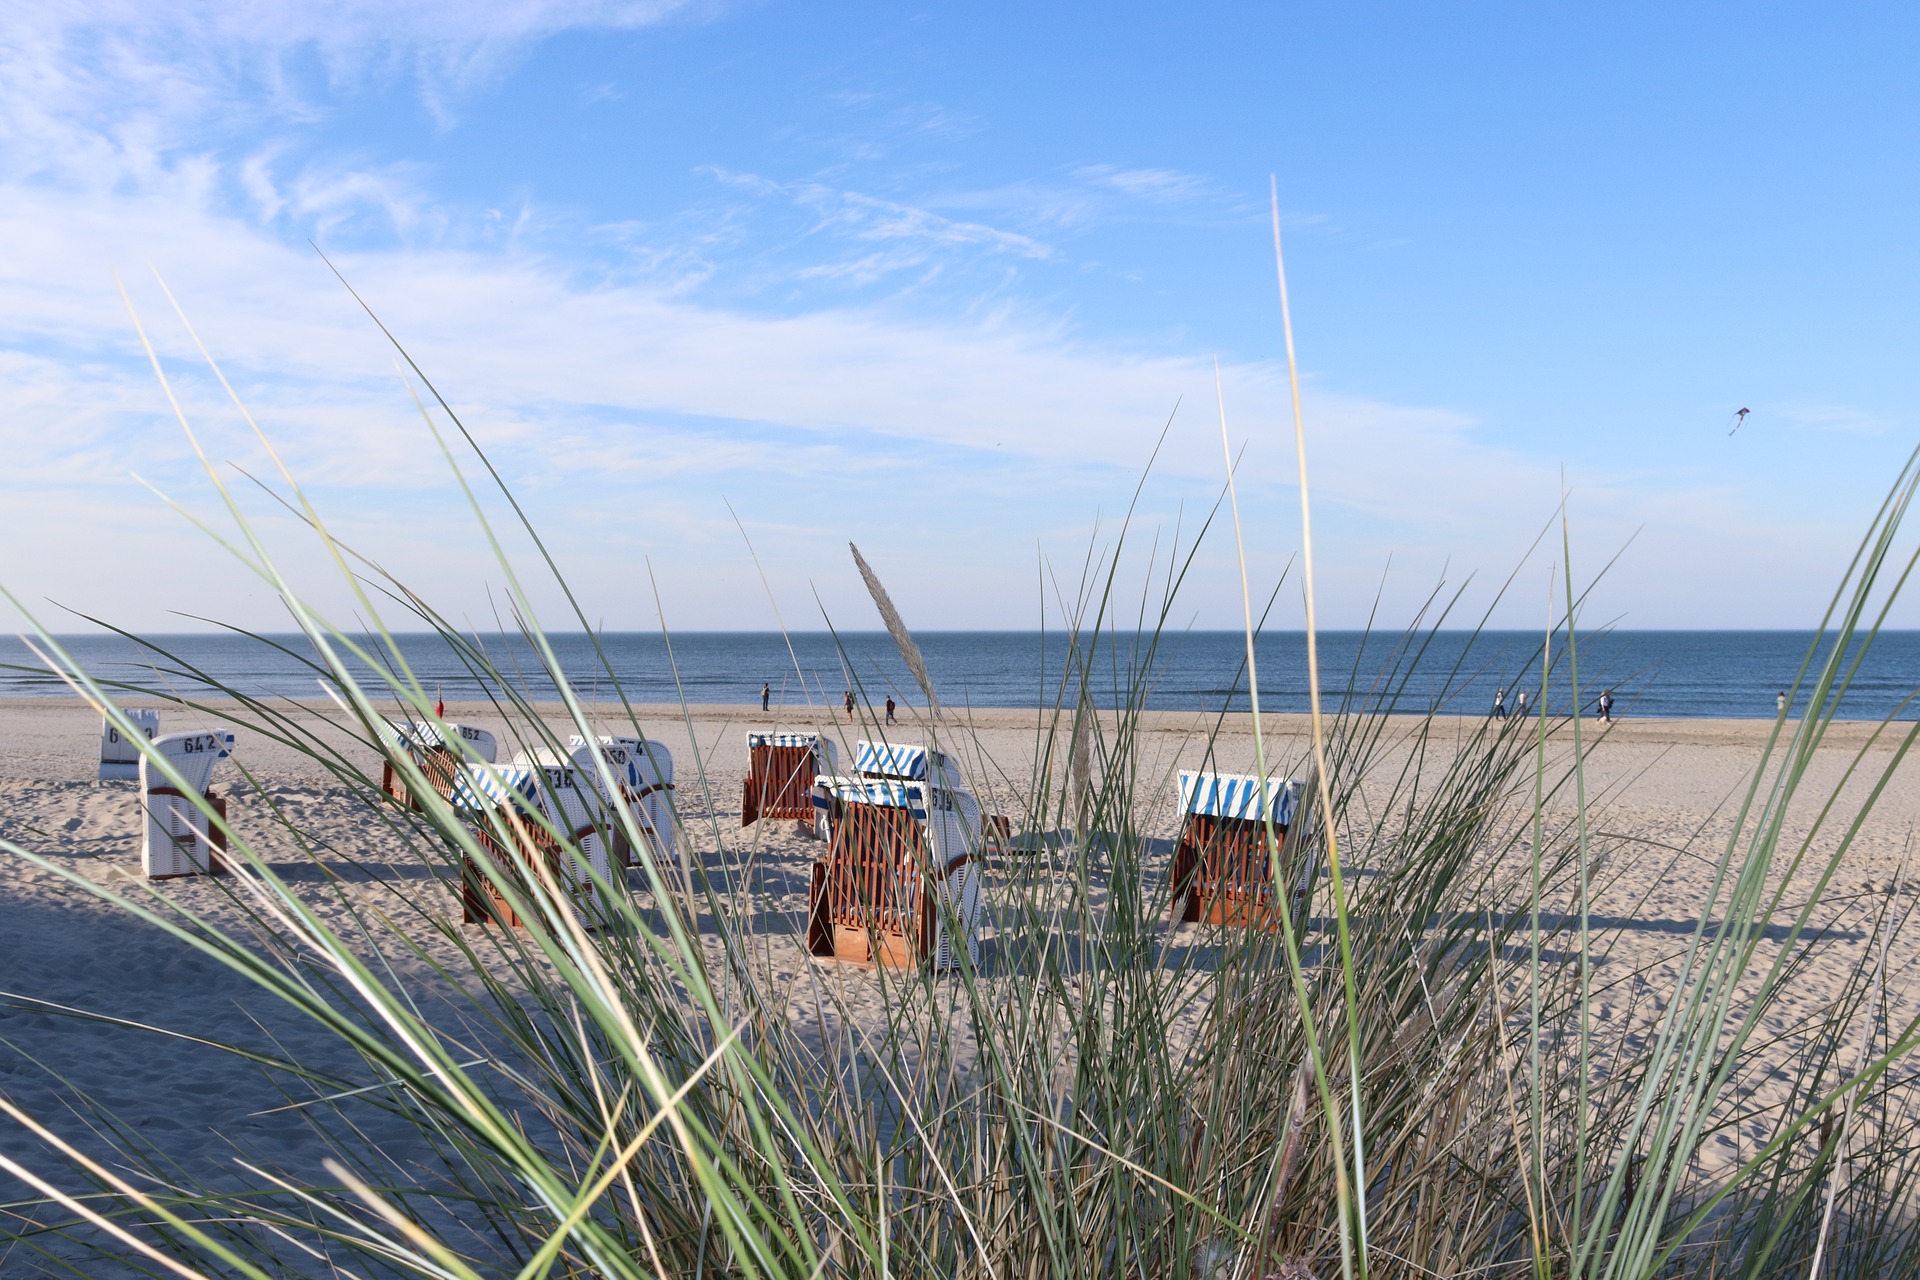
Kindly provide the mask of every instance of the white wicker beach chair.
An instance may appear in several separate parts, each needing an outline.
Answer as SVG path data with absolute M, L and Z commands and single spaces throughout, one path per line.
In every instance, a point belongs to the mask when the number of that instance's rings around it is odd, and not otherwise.
M 409 757 L 445 797 L 458 764 L 478 760 L 490 763 L 497 759 L 497 742 L 492 732 L 472 726 L 450 722 L 445 723 L 445 737 L 441 726 L 431 721 L 386 721 L 382 735 L 388 754 L 382 769 L 382 790 L 400 803 L 417 810 L 422 807 L 418 797 L 410 795 L 404 773 L 395 767 L 394 757 L 399 754 Z M 454 750 L 449 738 L 458 738 L 460 749 Z
M 226 814 L 225 799 L 209 788 L 215 765 L 230 756 L 235 740 L 233 733 L 218 730 L 172 734 L 156 739 L 152 745 L 185 784 L 180 787 L 149 758 L 143 755 L 137 768 L 145 820 L 142 844 L 143 871 L 153 879 L 200 874 L 223 874 L 225 869 L 220 856 L 225 847 L 225 837 L 196 802 L 198 796 L 224 821 Z
M 515 927 L 525 923 L 500 891 L 496 876 L 513 875 L 522 893 L 538 899 L 549 884 L 570 898 L 583 924 L 590 928 L 604 920 L 609 910 L 601 885 L 618 885 L 612 877 L 605 834 L 607 801 L 587 771 L 571 760 L 548 763 L 524 760 L 508 766 L 465 764 L 455 775 L 451 798 L 453 805 L 471 815 L 471 831 L 494 865 L 482 868 L 468 860 L 463 867 L 463 920 L 479 924 L 498 918 Z M 560 839 L 532 819 L 543 815 Z
M 673 754 L 662 743 L 631 736 L 602 735 L 597 739 L 615 777 L 621 781 L 621 798 L 645 842 L 646 852 L 659 862 L 672 862 L 677 850 L 677 829 L 671 793 L 675 790 Z M 632 849 L 624 831 L 616 827 L 614 841 L 616 861 L 625 867 L 639 866 L 638 851 Z M 577 760 L 586 740 L 576 734 L 568 740 Z
M 138 780 L 141 755 L 139 748 L 125 737 L 113 719 L 103 716 L 100 760 L 98 774 L 98 780 Z M 122 709 L 121 713 L 151 742 L 159 736 L 159 711 L 152 709 Z

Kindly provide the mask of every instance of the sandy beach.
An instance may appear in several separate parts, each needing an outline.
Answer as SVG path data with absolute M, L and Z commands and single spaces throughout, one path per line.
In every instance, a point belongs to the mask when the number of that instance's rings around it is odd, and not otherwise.
M 125 1125 L 122 1141 L 147 1142 L 196 1176 L 217 1178 L 238 1154 L 277 1168 L 315 1170 L 326 1150 L 296 1110 L 279 1110 L 313 1095 L 308 1085 L 276 1077 L 199 1041 L 279 1049 L 352 1080 L 358 1063 L 327 1034 L 299 1021 L 239 976 L 73 884 L 73 875 L 144 901 L 134 784 L 94 782 L 100 721 L 82 706 L 40 699 L 0 704 L 0 834 L 51 865 L 0 855 L 0 1092 L 94 1151 L 95 1105 Z M 1728 838 L 1772 721 L 1589 721 L 1583 726 L 1592 844 L 1601 868 L 1592 912 L 1602 931 L 1596 966 L 1595 1018 L 1647 1017 L 1705 908 L 1714 858 Z M 712 869 L 751 867 L 752 896 L 766 916 L 767 962 L 804 1007 L 812 982 L 838 982 L 855 1006 L 882 1015 L 869 973 L 808 960 L 798 928 L 809 864 L 820 848 L 778 822 L 741 830 L 738 817 L 747 730 L 824 728 L 851 741 L 859 731 L 822 713 L 774 716 L 749 707 L 638 708 L 640 724 L 675 754 L 687 848 Z M 302 754 L 242 732 L 233 761 L 255 779 L 254 792 L 226 765 L 215 784 L 235 795 L 232 822 L 332 925 L 351 934 L 354 907 L 394 912 L 401 901 L 458 912 L 447 888 L 400 858 L 377 816 Z M 1909 760 L 1880 799 L 1814 921 L 1849 965 L 1875 943 L 1876 918 L 1905 918 L 1920 887 L 1920 860 L 1911 859 L 1920 792 Z M 1217 769 L 1249 769 L 1255 751 L 1248 719 L 1151 712 L 1142 719 L 1138 754 L 1143 778 L 1166 779 L 1153 837 L 1173 835 L 1172 774 L 1200 764 L 1211 736 Z M 940 739 L 965 758 L 990 811 L 1019 812 L 1019 792 L 1030 784 L 1041 725 L 1035 713 L 993 710 L 941 728 Z M 1827 796 L 1856 767 L 1841 804 L 1857 803 L 1899 744 L 1873 724 L 1837 725 L 1809 771 L 1807 798 Z M 420 955 L 388 954 L 393 973 L 427 1000 L 451 998 L 430 965 L 462 963 L 450 938 L 417 930 Z M 218 925 L 244 930 L 245 915 L 224 884 L 183 879 L 157 889 Z M 1796 976 L 1792 996 L 1768 1018 L 1788 1054 L 1797 1016 L 1829 999 L 1839 974 L 1816 967 Z M 1901 1009 L 1920 1000 L 1913 969 L 1920 939 L 1896 932 L 1888 950 L 1888 988 Z M 1270 717 L 1265 748 L 1276 761 L 1301 762 L 1309 744 L 1305 717 Z M 1482 720 L 1442 721 L 1429 739 L 1437 754 L 1468 748 Z M 214 725 L 217 717 L 163 707 L 165 731 Z M 503 729 L 491 706 L 448 706 L 448 718 Z M 312 857 L 266 818 L 269 803 L 312 840 Z M 930 727 L 906 709 L 895 741 L 927 741 Z M 0 1148 L 27 1159 L 35 1144 L 4 1124 Z M 0 1275 L 36 1275 L 41 1260 L 0 1257 Z M 1547 746 L 1552 760 L 1564 760 L 1574 737 L 1564 725 Z M 1733 1162 L 1747 1139 L 1737 1127 L 1717 1139 Z M 299 715 L 325 733 L 339 715 L 311 707 Z M 1809 896 L 1811 881 L 1787 885 L 1789 910 Z M 1366 843 L 1357 837 L 1352 871 L 1365 876 Z M 1839 828 L 1823 832 L 1814 852 L 1824 856 Z M 1572 797 L 1562 793 L 1548 807 L 1565 815 Z

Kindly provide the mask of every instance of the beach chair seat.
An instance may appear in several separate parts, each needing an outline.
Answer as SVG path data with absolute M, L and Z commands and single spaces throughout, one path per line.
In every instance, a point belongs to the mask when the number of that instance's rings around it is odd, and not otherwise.
M 677 829 L 672 801 L 674 787 L 674 762 L 671 752 L 661 743 L 632 736 L 602 735 L 597 741 L 620 788 L 620 801 L 627 809 L 644 845 L 636 850 L 623 826 L 611 824 L 611 857 L 620 867 L 639 867 L 643 852 L 659 863 L 672 861 L 677 849 Z M 575 734 L 568 742 L 577 757 L 585 739 Z
M 484 864 L 462 853 L 462 916 L 465 923 L 501 922 L 523 928 L 525 922 L 502 889 L 500 879 L 511 876 L 513 885 L 525 898 L 540 902 L 557 890 L 569 900 L 581 923 L 591 929 L 609 917 L 612 908 L 603 895 L 612 881 L 605 834 L 606 800 L 596 794 L 572 760 L 554 764 L 521 763 L 507 766 L 464 764 L 455 775 L 450 802 L 468 818 L 468 827 L 485 855 Z M 553 831 L 536 820 L 544 816 Z
M 442 799 L 450 798 L 455 776 L 463 760 L 493 762 L 497 755 L 497 741 L 491 732 L 472 726 L 448 722 L 445 737 L 440 726 L 430 721 L 386 721 L 382 739 L 388 754 L 382 765 L 382 791 L 402 805 L 418 812 L 424 808 L 422 797 L 410 794 L 404 772 L 395 766 L 396 756 L 410 757 Z M 457 736 L 463 749 L 456 751 L 450 746 L 448 739 Z
M 980 891 L 981 814 L 970 793 L 905 780 L 829 777 L 815 783 L 831 811 L 829 848 L 811 870 L 807 940 L 810 953 L 818 957 L 885 966 L 927 965 L 939 972 L 957 967 L 959 948 L 977 965 L 982 906 Z
M 98 780 L 138 780 L 142 754 L 137 745 L 127 739 L 116 722 L 110 717 L 103 717 L 103 723 Z M 150 743 L 159 736 L 159 711 L 152 709 L 122 709 L 121 713 Z
M 837 774 L 837 750 L 834 741 L 817 734 L 777 733 L 748 733 L 749 771 L 743 782 L 741 825 L 746 826 L 763 819 L 790 819 L 800 825 L 806 833 L 824 839 L 827 834 L 813 796 L 816 778 Z
M 1183 819 L 1173 861 L 1171 918 L 1175 923 L 1190 922 L 1279 930 L 1281 910 L 1293 911 L 1296 924 L 1304 929 L 1315 870 L 1300 855 L 1311 810 L 1311 791 L 1299 780 L 1257 777 L 1182 770 L 1177 779 Z M 1270 809 L 1279 849 L 1282 882 L 1290 886 L 1284 898 L 1276 892 L 1267 842 L 1267 818 Z
M 198 802 L 202 800 L 223 823 L 227 814 L 225 798 L 210 789 L 214 767 L 231 754 L 236 737 L 230 732 L 216 730 L 173 734 L 154 739 L 153 748 L 180 779 L 177 783 L 154 760 L 143 754 L 137 768 L 143 814 L 142 863 L 145 874 L 152 879 L 226 873 L 221 855 L 227 846 L 225 834 Z

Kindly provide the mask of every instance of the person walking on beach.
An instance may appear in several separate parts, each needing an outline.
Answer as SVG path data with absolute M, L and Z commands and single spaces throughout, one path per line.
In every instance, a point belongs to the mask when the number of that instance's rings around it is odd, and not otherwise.
M 855 700 L 853 694 L 849 688 L 844 694 L 844 705 L 849 722 L 854 721 Z
M 1514 712 L 1516 718 L 1524 718 L 1527 712 L 1528 692 L 1523 688 L 1517 691 Z
M 1777 695 L 1776 702 L 1777 714 L 1784 717 L 1788 704 L 1788 699 L 1785 691 L 1780 691 Z
M 1610 689 L 1604 690 L 1598 702 L 1599 716 L 1601 723 L 1612 724 L 1611 712 L 1614 702 Z
M 1500 687 L 1496 691 L 1492 709 L 1492 717 L 1503 721 L 1507 715 L 1507 709 L 1505 703 L 1505 692 L 1504 687 Z
M 761 693 L 761 699 L 763 712 L 769 710 L 770 694 L 770 683 L 764 681 Z
M 890 695 L 885 702 L 885 723 L 891 725 L 896 723 L 895 715 L 896 707 L 895 701 Z

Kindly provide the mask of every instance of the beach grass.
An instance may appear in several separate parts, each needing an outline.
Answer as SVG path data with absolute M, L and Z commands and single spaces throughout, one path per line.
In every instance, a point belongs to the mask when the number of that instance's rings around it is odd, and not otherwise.
M 521 929 L 461 926 L 446 894 L 339 895 L 340 913 L 314 910 L 354 854 L 283 827 L 322 874 L 296 876 L 233 826 L 228 896 L 243 926 L 221 923 L 165 890 L 112 889 L 14 843 L 4 847 L 226 966 L 340 1044 L 351 1070 L 246 1048 L 333 1153 L 319 1169 L 237 1165 L 217 1179 L 187 1172 L 100 1107 L 87 1134 L 0 1101 L 33 1156 L 0 1158 L 25 1195 L 4 1207 L 0 1246 L 80 1274 L 492 1277 L 842 1277 L 1819 1276 L 1920 1274 L 1912 1183 L 1920 1153 L 1913 1060 L 1920 1024 L 1893 1016 L 1883 939 L 1902 924 L 1890 902 L 1868 923 L 1880 945 L 1845 953 L 1815 923 L 1850 845 L 1914 739 L 1913 723 L 1889 720 L 1863 803 L 1806 784 L 1842 696 L 1912 566 L 1897 538 L 1920 475 L 1911 461 L 1871 522 L 1796 685 L 1810 710 L 1776 724 L 1730 837 L 1716 847 L 1638 850 L 1603 837 L 1605 797 L 1587 794 L 1581 717 L 1547 709 L 1546 679 L 1578 671 L 1580 593 L 1564 539 L 1560 602 L 1526 668 L 1543 680 L 1533 719 L 1460 723 L 1402 703 L 1401 690 L 1458 601 L 1439 598 L 1417 628 L 1369 643 L 1378 666 L 1330 685 L 1310 750 L 1275 740 L 1265 768 L 1314 780 L 1313 834 L 1271 851 L 1277 884 L 1305 875 L 1312 895 L 1275 930 L 1169 926 L 1172 766 L 1144 746 L 1139 726 L 1200 533 L 1153 550 L 1151 574 L 1122 581 L 1126 523 L 1088 561 L 1059 613 L 1067 674 L 1037 715 L 1029 764 L 996 760 L 954 707 L 929 718 L 930 743 L 964 761 L 978 790 L 1008 799 L 1030 852 L 997 860 L 988 881 L 990 946 L 952 972 L 881 968 L 850 985 L 821 965 L 776 978 L 776 949 L 799 947 L 805 925 L 760 904 L 761 847 L 718 821 L 732 783 L 687 760 L 675 797 L 681 854 L 599 884 L 605 907 L 589 922 L 551 880 L 498 878 Z M 543 548 L 535 563 L 572 612 L 549 624 L 470 487 L 516 620 L 546 669 L 514 672 L 328 525 L 284 471 L 275 490 L 327 552 L 354 605 L 351 619 L 327 617 L 235 499 L 219 540 L 284 601 L 339 712 L 331 718 L 225 687 L 152 643 L 153 663 L 221 689 L 199 709 L 310 760 L 431 881 L 457 886 L 464 861 L 488 862 L 479 834 L 382 735 L 383 718 L 433 719 L 434 702 L 392 635 L 427 627 L 464 658 L 515 747 L 561 749 L 567 733 L 646 732 L 604 656 L 591 706 L 545 640 L 550 630 L 592 629 Z M 1654 859 L 1709 858 L 1713 885 L 1672 977 L 1595 973 L 1623 923 L 1593 915 L 1594 895 Z M 464 488 L 475 471 L 541 547 L 511 494 L 422 376 L 423 414 Z M 146 687 L 98 682 L 38 628 L 44 658 L 105 716 Z M 1766 1019 L 1813 969 L 1833 978 L 1783 1037 Z M 1731 1165 L 1706 1154 L 1731 1126 L 1756 1135 Z M 415 812 L 382 793 L 383 760 L 422 801 Z M 606 818 L 640 849 L 647 837 L 618 809 Z M 1785 1074 L 1763 1109 L 1752 1082 Z M 912 644 L 889 600 L 885 623 Z

